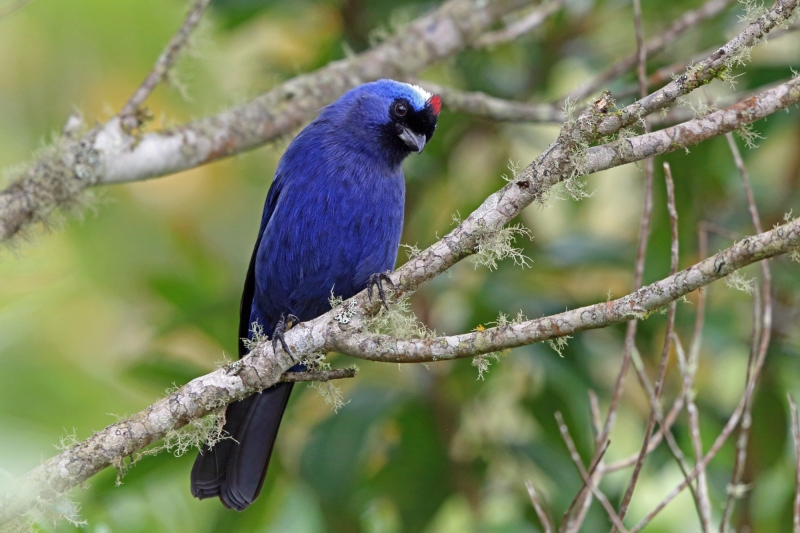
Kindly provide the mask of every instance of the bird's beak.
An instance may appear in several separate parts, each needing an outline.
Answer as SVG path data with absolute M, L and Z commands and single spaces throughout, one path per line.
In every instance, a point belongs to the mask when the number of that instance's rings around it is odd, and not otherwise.
M 426 139 L 425 135 L 418 134 L 414 132 L 409 129 L 404 127 L 402 132 L 398 136 L 404 141 L 408 147 L 415 150 L 419 153 L 421 153 L 426 143 Z

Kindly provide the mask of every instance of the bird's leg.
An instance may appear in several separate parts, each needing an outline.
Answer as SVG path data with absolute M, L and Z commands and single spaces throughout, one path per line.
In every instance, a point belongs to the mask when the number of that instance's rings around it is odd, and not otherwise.
M 284 337 L 284 334 L 294 325 L 300 322 L 299 318 L 292 314 L 288 314 L 288 316 L 281 314 L 280 319 L 276 325 L 271 339 L 272 343 L 273 351 L 277 354 L 278 343 L 280 342 L 280 345 L 286 354 L 288 354 L 292 361 L 296 363 L 298 362 L 289 349 Z
M 395 287 L 389 275 L 389 271 L 385 272 L 377 273 L 370 275 L 367 288 L 370 301 L 372 301 L 373 286 L 377 287 L 379 297 L 387 310 L 389 309 L 383 286 L 383 281 L 387 281 L 394 291 Z

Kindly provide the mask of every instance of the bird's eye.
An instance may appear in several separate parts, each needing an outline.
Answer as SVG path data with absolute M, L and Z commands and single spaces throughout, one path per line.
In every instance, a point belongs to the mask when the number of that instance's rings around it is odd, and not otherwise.
M 408 108 L 406 104 L 401 102 L 397 102 L 394 107 L 394 111 L 397 116 L 401 116 L 401 117 L 406 115 L 408 111 Z

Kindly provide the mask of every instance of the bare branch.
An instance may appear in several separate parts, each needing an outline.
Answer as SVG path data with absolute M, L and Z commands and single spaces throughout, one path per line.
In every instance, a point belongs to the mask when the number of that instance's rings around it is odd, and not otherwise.
M 555 417 L 558 423 L 560 433 L 568 449 L 570 456 L 578 471 L 585 485 L 589 487 L 592 492 L 604 508 L 612 523 L 620 532 L 624 533 L 627 531 L 608 499 L 599 489 L 595 484 L 583 464 L 570 433 L 561 413 L 557 410 Z M 602 449 L 601 458 L 607 449 L 609 442 L 607 440 L 605 445 Z
M 532 484 L 528 479 L 525 483 L 532 505 L 543 528 L 546 533 L 552 533 L 553 529 L 549 519 L 547 515 L 542 507 L 534 488 Z
M 771 274 L 770 266 L 762 262 L 762 282 L 763 308 L 759 316 L 760 307 L 757 293 L 754 297 L 753 344 L 751 350 L 747 373 L 746 384 L 752 379 L 752 371 L 756 360 L 764 360 L 771 339 L 772 317 Z M 722 533 L 735 504 L 734 496 L 737 487 L 741 484 L 743 476 L 752 417 L 752 402 L 750 398 L 746 403 L 742 420 L 735 459 L 734 468 L 721 524 Z M 736 167 L 739 171 L 753 225 L 757 232 L 762 226 L 760 218 L 747 171 L 735 140 L 729 132 L 726 136 Z
M 691 292 L 744 266 L 763 259 L 790 252 L 800 245 L 800 219 L 796 219 L 759 235 L 748 237 L 713 256 L 690 267 L 621 298 L 541 318 L 464 334 L 433 338 L 395 339 L 388 336 L 363 332 L 330 336 L 323 347 L 330 351 L 339 351 L 358 358 L 385 362 L 414 363 L 458 359 L 553 339 L 646 316 Z M 349 325 L 356 329 L 359 325 L 359 318 L 352 318 Z
M 164 78 L 172 67 L 183 49 L 189 41 L 190 36 L 199 23 L 204 12 L 211 0 L 195 0 L 179 31 L 175 34 L 157 60 L 151 72 L 130 98 L 121 111 L 119 117 L 122 127 L 129 131 L 139 126 L 141 122 L 135 115 L 136 112 L 156 87 Z
M 796 486 L 793 510 L 793 529 L 794 533 L 800 533 L 800 419 L 797 406 L 791 394 L 787 394 L 788 401 L 790 405 L 791 413 L 791 423 L 793 439 L 795 450 L 795 466 L 796 470 L 795 481 Z
M 694 379 L 694 369 L 689 363 L 677 334 L 673 333 L 673 340 L 684 384 L 683 389 L 683 395 L 685 399 L 689 421 L 690 435 L 696 464 L 700 465 L 697 477 L 697 490 L 692 491 L 695 495 L 703 533 L 711 532 L 711 510 L 706 477 L 706 470 L 702 463 L 703 456 L 702 441 L 699 424 L 699 412 L 694 401 L 693 383 Z M 687 485 L 692 488 L 691 482 Z M 689 475 L 684 471 L 685 476 Z
M 449 110 L 491 120 L 511 122 L 561 123 L 565 120 L 562 109 L 552 104 L 516 102 L 495 97 L 479 92 L 466 92 L 428 82 L 415 80 L 415 82 L 427 90 L 441 96 L 444 104 Z
M 708 464 L 719 451 L 724 443 L 738 425 L 746 408 L 751 399 L 765 360 L 766 351 L 758 355 L 750 371 L 750 378 L 746 385 L 745 391 L 737 407 L 702 461 L 698 462 L 694 469 L 686 479 L 677 486 L 630 531 L 633 533 L 640 531 L 694 479 L 702 469 L 706 468 Z
M 621 518 L 625 517 L 639 476 L 649 449 L 649 444 L 655 425 L 658 413 L 661 408 L 659 403 L 664 384 L 675 322 L 676 302 L 673 301 L 669 306 L 667 324 L 661 356 L 659 371 L 654 390 L 650 397 L 651 403 L 649 416 L 642 446 L 629 483 L 619 508 L 619 514 Z M 669 167 L 664 165 L 671 233 L 671 275 L 676 275 L 678 264 L 678 238 L 677 211 L 675 205 L 674 188 Z M 643 67 L 640 71 L 640 82 L 643 92 L 646 82 Z M 679 463 L 683 468 L 682 454 L 676 454 Z M 672 434 L 665 434 L 669 441 Z M 638 0 L 634 0 L 634 4 L 638 4 Z
M 511 41 L 529 33 L 538 27 L 562 7 L 564 0 L 551 0 L 550 2 L 532 9 L 528 14 L 507 25 L 504 29 L 492 32 L 488 32 L 477 39 L 473 46 L 475 48 L 481 48 L 493 46 Z

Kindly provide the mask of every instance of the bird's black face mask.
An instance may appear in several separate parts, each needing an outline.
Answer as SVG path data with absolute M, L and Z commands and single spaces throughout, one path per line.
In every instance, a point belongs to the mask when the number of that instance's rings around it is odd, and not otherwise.
M 412 151 L 420 153 L 431 138 L 436 128 L 439 113 L 441 109 L 441 98 L 437 95 L 432 95 L 421 109 L 415 109 L 407 99 L 401 97 L 396 99 L 391 103 L 389 111 L 390 121 L 388 135 L 390 143 L 400 152 L 404 152 L 403 157 Z

